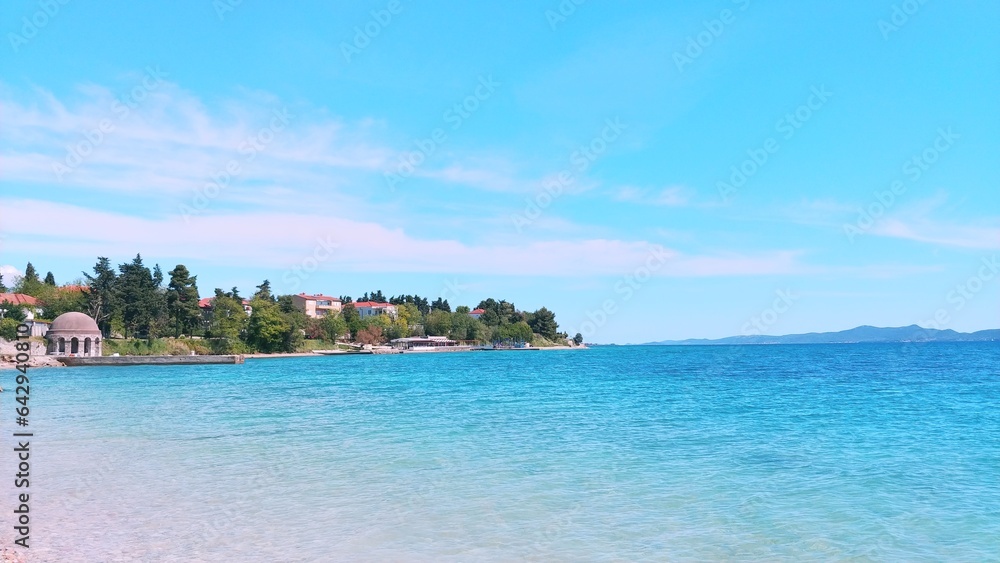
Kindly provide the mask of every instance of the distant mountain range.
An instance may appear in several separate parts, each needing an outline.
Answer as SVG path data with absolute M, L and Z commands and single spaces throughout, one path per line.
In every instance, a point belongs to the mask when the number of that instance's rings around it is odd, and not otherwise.
M 916 325 L 911 325 L 906 327 L 886 328 L 863 326 L 839 332 L 811 333 L 779 336 L 753 335 L 728 337 L 714 340 L 706 339 L 669 340 L 645 343 L 645 345 L 740 345 L 865 343 L 916 342 L 969 342 L 1000 341 L 1000 329 L 985 330 L 972 333 L 962 333 L 951 330 L 926 329 Z

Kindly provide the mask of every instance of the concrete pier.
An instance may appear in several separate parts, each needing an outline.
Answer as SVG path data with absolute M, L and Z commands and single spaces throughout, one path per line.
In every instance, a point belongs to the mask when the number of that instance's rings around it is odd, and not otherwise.
M 56 358 L 67 366 L 126 366 L 149 365 L 193 365 L 216 364 L 244 364 L 244 355 L 191 355 L 183 356 L 157 355 L 155 356 L 118 356 L 84 357 L 62 356 Z

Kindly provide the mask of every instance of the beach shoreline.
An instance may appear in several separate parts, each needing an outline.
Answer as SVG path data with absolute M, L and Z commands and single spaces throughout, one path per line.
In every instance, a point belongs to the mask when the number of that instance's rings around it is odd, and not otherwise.
M 29 359 L 26 365 L 30 368 L 57 368 L 72 367 L 66 365 L 55 356 L 45 355 L 43 346 L 33 343 Z M 0 370 L 15 370 L 18 364 L 15 359 L 17 352 L 13 342 L 0 341 Z M 313 351 L 307 352 L 279 353 L 261 353 L 245 354 L 244 359 L 274 359 L 312 357 L 320 357 L 338 354 L 324 354 Z M 532 348 L 532 350 L 585 350 L 589 347 L 581 345 L 582 346 L 553 346 Z M 348 351 L 343 355 L 349 355 Z

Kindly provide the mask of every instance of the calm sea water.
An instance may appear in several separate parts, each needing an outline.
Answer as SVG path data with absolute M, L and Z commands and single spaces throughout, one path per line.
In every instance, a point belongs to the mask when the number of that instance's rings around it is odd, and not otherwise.
M 40 369 L 32 372 L 31 561 L 156 561 L 803 560 L 1000 560 L 1000 344 L 928 344 L 735 347 L 623 347 L 561 352 L 523 352 L 248 360 L 243 366 Z M 14 468 L 12 372 L 3 372 L 1 471 L 3 544 L 12 541 L 10 510 Z

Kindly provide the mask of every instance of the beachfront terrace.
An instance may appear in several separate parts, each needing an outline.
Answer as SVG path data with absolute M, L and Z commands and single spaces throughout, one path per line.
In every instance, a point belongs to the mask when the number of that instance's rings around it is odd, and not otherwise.
M 393 339 L 390 343 L 393 348 L 405 350 L 434 348 L 445 347 L 454 347 L 459 345 L 458 341 L 449 339 L 443 336 L 427 336 L 425 337 L 409 337 Z

